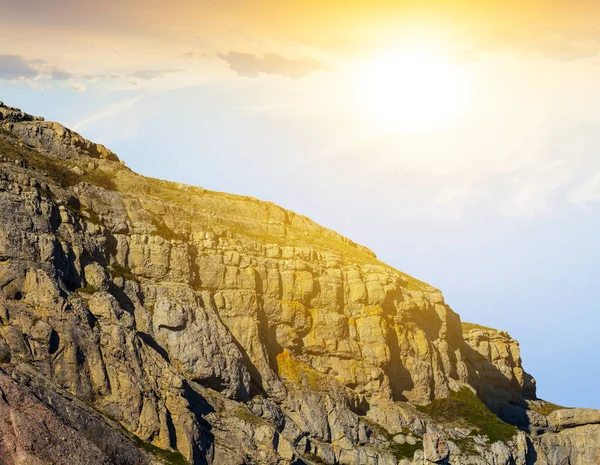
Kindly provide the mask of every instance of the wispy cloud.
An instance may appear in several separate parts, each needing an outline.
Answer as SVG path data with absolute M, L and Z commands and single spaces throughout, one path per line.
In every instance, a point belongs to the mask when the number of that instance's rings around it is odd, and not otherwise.
M 184 70 L 178 69 L 152 69 L 150 70 L 140 70 L 133 73 L 131 77 L 143 80 L 151 80 L 164 77 L 168 75 L 182 72 Z
M 64 87 L 68 88 L 76 92 L 82 92 L 86 90 L 86 86 L 80 82 L 74 81 L 76 82 L 68 82 Z
M 586 209 L 592 203 L 600 202 L 600 173 L 598 173 L 581 186 L 573 191 L 569 197 L 569 201 Z
M 85 85 L 79 81 L 79 76 L 55 66 L 51 67 L 46 60 L 39 59 L 27 60 L 18 55 L 0 55 L 0 79 L 12 81 L 27 81 L 30 86 L 38 90 L 54 90 L 53 81 L 58 81 L 63 83 L 59 87 L 68 88 L 80 92 L 86 89 Z
M 10 80 L 31 79 L 38 77 L 39 73 L 35 68 L 33 63 L 24 59 L 20 56 L 16 55 L 0 55 L 0 79 Z
M 51 73 L 51 79 L 53 80 L 64 81 L 69 80 L 75 77 L 72 73 L 62 70 L 54 68 Z
M 130 108 L 143 98 L 146 96 L 144 95 L 139 95 L 132 98 L 125 100 L 113 103 L 96 112 L 91 114 L 76 122 L 73 126 L 73 130 L 78 130 L 92 123 L 102 119 L 117 115 Z
M 198 57 L 198 54 L 194 52 L 188 52 L 179 56 L 178 58 L 183 59 L 194 59 Z
M 110 73 L 108 74 L 85 74 L 81 76 L 82 79 L 89 82 L 93 83 L 97 82 L 101 80 L 114 80 L 121 79 L 123 76 L 119 74 L 115 73 Z
M 260 74 L 279 75 L 294 78 L 300 78 L 312 73 L 320 71 L 328 70 L 327 66 L 320 62 L 310 58 L 291 59 L 272 53 L 267 53 L 262 56 L 246 53 L 231 51 L 217 56 L 227 62 L 232 70 L 240 76 L 251 78 L 256 78 Z

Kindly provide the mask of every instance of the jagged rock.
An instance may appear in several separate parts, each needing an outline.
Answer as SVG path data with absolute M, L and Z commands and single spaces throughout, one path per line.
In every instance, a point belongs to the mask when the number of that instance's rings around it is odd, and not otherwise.
M 587 409 L 558 409 L 547 415 L 551 431 L 532 438 L 533 448 L 530 454 L 533 462 L 542 465 L 560 465 L 564 464 L 577 465 L 600 463 L 600 411 Z
M 534 463 L 537 465 L 587 465 L 600 463 L 600 452 L 599 448 L 600 440 L 600 428 L 596 425 L 584 425 L 574 428 L 565 430 L 559 433 L 549 433 L 533 438 L 533 447 L 529 456 L 529 463 Z
M 423 438 L 424 458 L 427 462 L 434 463 L 440 463 L 446 460 L 450 454 L 450 450 L 448 444 L 445 439 L 438 434 L 433 432 L 424 434 Z
M 37 121 L 44 121 L 44 117 L 38 117 L 30 115 L 24 112 L 19 109 L 7 106 L 2 102 L 0 100 L 0 121 L 5 122 L 14 122 Z
M 473 326 L 464 327 L 437 290 L 382 263 L 369 250 L 294 213 L 266 202 L 138 176 L 123 166 L 112 152 L 61 126 L 0 104 L 0 364 L 7 374 L 4 404 L 0 404 L 0 422 L 17 415 L 28 432 L 40 431 L 42 417 L 50 424 L 49 449 L 40 450 L 19 431 L 4 425 L 0 448 L 11 465 L 21 456 L 33 464 L 63 460 L 55 454 L 89 441 L 92 445 L 73 452 L 71 463 L 142 463 L 183 459 L 195 464 L 399 464 L 431 462 L 461 464 L 523 465 L 537 453 L 550 465 L 571 456 L 581 461 L 596 453 L 591 441 L 598 427 L 588 424 L 594 413 L 544 415 L 533 412 L 527 402 L 535 397 L 535 381 L 523 371 L 517 343 L 504 332 Z M 523 423 L 537 425 L 528 447 L 525 432 L 494 442 L 487 441 L 492 432 L 440 420 L 418 408 L 465 386 L 476 391 L 489 407 L 510 421 L 518 414 Z M 13 406 L 11 395 L 30 406 L 34 416 Z M 554 455 L 546 453 L 556 441 L 566 444 Z M 98 443 L 98 430 L 108 439 Z
M 519 343 L 513 339 L 505 332 L 468 323 L 463 323 L 463 333 L 465 341 L 476 354 L 472 352 L 468 357 L 475 370 L 478 381 L 481 386 L 479 390 L 483 396 L 490 398 L 498 398 L 503 400 L 518 401 L 521 396 L 534 399 L 536 392 L 535 380 L 523 370 L 520 354 Z
M 79 401 L 67 395 L 60 393 L 57 387 L 47 385 L 39 380 L 28 379 L 27 375 L 17 371 L 13 372 L 13 380 L 7 373 L 0 369 L 0 463 L 8 465 L 34 465 L 50 463 L 67 465 L 109 464 L 113 463 L 137 465 L 159 463 L 153 457 L 139 450 L 134 438 L 121 432 L 115 424 L 110 424 L 100 415 Z M 51 407 L 39 400 L 40 395 L 51 402 Z M 23 377 L 32 387 L 24 387 Z
M 600 424 L 600 411 L 589 409 L 560 409 L 554 411 L 548 415 L 548 420 L 554 432 L 558 432 L 570 428 L 574 428 L 579 426 Z

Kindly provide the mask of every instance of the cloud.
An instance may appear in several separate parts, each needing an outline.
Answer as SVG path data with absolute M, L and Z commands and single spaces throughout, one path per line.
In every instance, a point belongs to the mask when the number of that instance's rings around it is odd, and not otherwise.
M 139 95 L 128 99 L 112 103 L 96 112 L 89 115 L 72 125 L 74 130 L 79 130 L 90 123 L 110 117 L 112 117 L 119 114 L 135 105 L 138 101 L 145 97 L 143 95 Z
M 0 55 L 0 78 L 11 81 L 24 80 L 32 81 L 36 79 L 36 83 L 30 82 L 31 87 L 41 90 L 54 90 L 48 81 L 64 81 L 69 83 L 62 86 L 75 90 L 79 92 L 86 89 L 84 85 L 77 82 L 73 82 L 78 76 L 72 73 L 56 67 L 50 68 L 46 60 L 39 59 L 27 60 L 19 55 Z
M 79 82 L 69 82 L 65 87 L 69 88 L 74 91 L 77 92 L 83 92 L 85 89 L 86 91 L 86 86 L 83 84 Z
M 596 202 L 600 202 L 600 173 L 594 176 L 590 179 L 582 186 L 571 193 L 569 199 L 572 203 L 576 204 L 586 209 L 590 203 Z
M 31 88 L 42 91 L 47 89 L 48 87 L 49 86 L 45 86 L 36 81 L 29 81 L 28 84 Z
M 94 57 L 96 62 L 115 63 L 115 47 L 123 57 L 142 48 L 155 52 L 166 48 L 165 37 L 187 38 L 189 50 L 196 50 L 199 41 L 213 53 L 217 50 L 241 50 L 241 44 L 258 47 L 268 43 L 274 46 L 298 44 L 327 50 L 332 53 L 349 54 L 393 46 L 415 37 L 421 37 L 459 48 L 493 51 L 504 50 L 523 50 L 569 60 L 599 53 L 597 19 L 600 12 L 600 2 L 592 0 L 480 0 L 475 7 L 471 0 L 428 0 L 414 1 L 381 0 L 329 1 L 309 0 L 289 2 L 270 0 L 235 0 L 204 2 L 177 0 L 166 2 L 151 1 L 152 8 L 147 7 L 148 0 L 136 0 L 101 2 L 84 2 L 73 0 L 3 0 L 11 4 L 3 13 L 4 26 L 0 32 L 0 40 L 5 46 L 15 34 L 26 30 L 12 46 L 14 54 L 26 44 L 29 50 L 43 50 L 46 46 L 50 55 L 59 45 L 63 55 L 70 50 L 85 57 L 84 45 L 101 33 L 107 46 Z M 167 53 L 171 56 L 180 55 L 182 45 L 179 38 Z M 123 42 L 123 34 L 144 39 Z M 280 49 L 272 49 L 285 56 L 294 52 Z M 261 49 L 243 49 L 256 54 Z M 71 40 L 75 32 L 79 40 Z M 194 55 L 188 52 L 179 58 Z
M 111 74 L 86 74 L 81 76 L 81 78 L 89 82 L 93 83 L 97 82 L 101 80 L 109 80 L 107 81 L 121 79 L 123 76 L 119 74 L 113 73 L 109 73 Z
M 61 70 L 54 68 L 53 69 L 51 73 L 51 79 L 53 80 L 64 81 L 72 79 L 74 76 L 72 73 Z
M 180 69 L 157 69 L 155 70 L 139 70 L 132 74 L 132 77 L 144 80 L 151 80 L 164 77 L 170 74 L 178 73 L 184 71 Z
M 29 79 L 36 78 L 39 74 L 32 64 L 33 63 L 25 60 L 20 56 L 16 55 L 0 55 L 0 79 L 10 80 Z
M 256 78 L 260 74 L 280 75 L 297 79 L 318 71 L 329 70 L 325 65 L 311 58 L 293 59 L 289 59 L 280 55 L 269 53 L 265 54 L 261 57 L 253 54 L 232 51 L 225 54 L 219 54 L 218 56 L 229 64 L 230 68 L 240 76 L 252 78 Z

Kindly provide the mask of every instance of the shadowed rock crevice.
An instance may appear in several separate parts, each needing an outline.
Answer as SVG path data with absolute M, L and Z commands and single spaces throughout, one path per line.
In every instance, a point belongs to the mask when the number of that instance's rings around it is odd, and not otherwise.
M 49 346 L 48 350 L 50 355 L 51 355 L 55 354 L 58 350 L 60 345 L 60 338 L 57 332 L 53 330 L 51 330 L 49 341 Z
M 397 401 L 408 401 L 404 393 L 413 389 L 414 387 L 410 372 L 405 368 L 402 362 L 401 352 L 398 341 L 397 333 L 395 328 L 390 328 L 387 337 L 387 343 L 390 350 L 390 361 L 386 368 L 386 373 L 390 380 L 392 398 Z
M 213 447 L 215 439 L 212 431 L 212 425 L 204 417 L 215 412 L 214 408 L 210 404 L 207 400 L 200 395 L 189 383 L 185 382 L 183 388 L 184 397 L 187 401 L 199 427 L 199 434 L 197 444 L 194 445 L 193 463 L 199 465 L 206 465 L 212 462 Z
M 154 338 L 150 335 L 142 332 L 138 332 L 137 334 L 140 339 L 147 345 L 157 352 L 167 363 L 170 363 L 170 358 L 168 353 L 163 347 L 158 344 Z

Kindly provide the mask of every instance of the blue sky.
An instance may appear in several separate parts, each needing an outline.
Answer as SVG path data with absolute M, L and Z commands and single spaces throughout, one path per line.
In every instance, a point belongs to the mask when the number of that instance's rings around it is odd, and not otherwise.
M 12 22 L 33 32 L 15 42 L 9 23 L 0 33 L 7 50 L 0 53 L 0 101 L 63 123 L 116 152 L 132 169 L 146 175 L 269 200 L 305 215 L 373 249 L 382 260 L 441 289 L 450 305 L 464 320 L 504 329 L 520 341 L 525 368 L 538 380 L 538 396 L 562 405 L 600 408 L 597 396 L 600 313 L 595 293 L 600 287 L 600 250 L 597 237 L 600 224 L 600 115 L 600 64 L 598 39 L 586 19 L 596 10 L 578 16 L 564 10 L 564 23 L 556 23 L 562 2 L 551 2 L 558 10 L 542 24 L 532 23 L 536 40 L 509 26 L 510 14 L 484 35 L 473 18 L 460 22 L 462 35 L 422 21 L 398 37 L 383 34 L 375 38 L 376 19 L 362 41 L 356 21 L 337 34 L 314 27 L 310 41 L 294 32 L 263 25 L 251 15 L 234 15 L 236 0 L 231 0 L 229 13 L 213 10 L 210 23 L 192 30 L 182 18 L 180 28 L 148 32 L 142 20 L 126 30 L 122 24 L 100 16 L 83 30 L 74 26 L 78 14 L 89 21 L 91 11 L 75 6 L 59 32 L 22 13 L 18 2 L 12 3 Z M 461 97 L 459 108 L 448 121 L 434 124 L 440 98 L 429 102 L 428 94 L 449 83 L 447 78 L 424 74 L 433 81 L 406 115 L 425 114 L 423 124 L 415 128 L 395 118 L 401 111 L 390 86 L 376 112 L 357 97 L 379 91 L 379 82 L 359 79 L 382 53 L 406 49 L 437 50 L 460 76 L 460 85 L 444 92 Z M 131 11 L 123 6 L 121 19 Z

